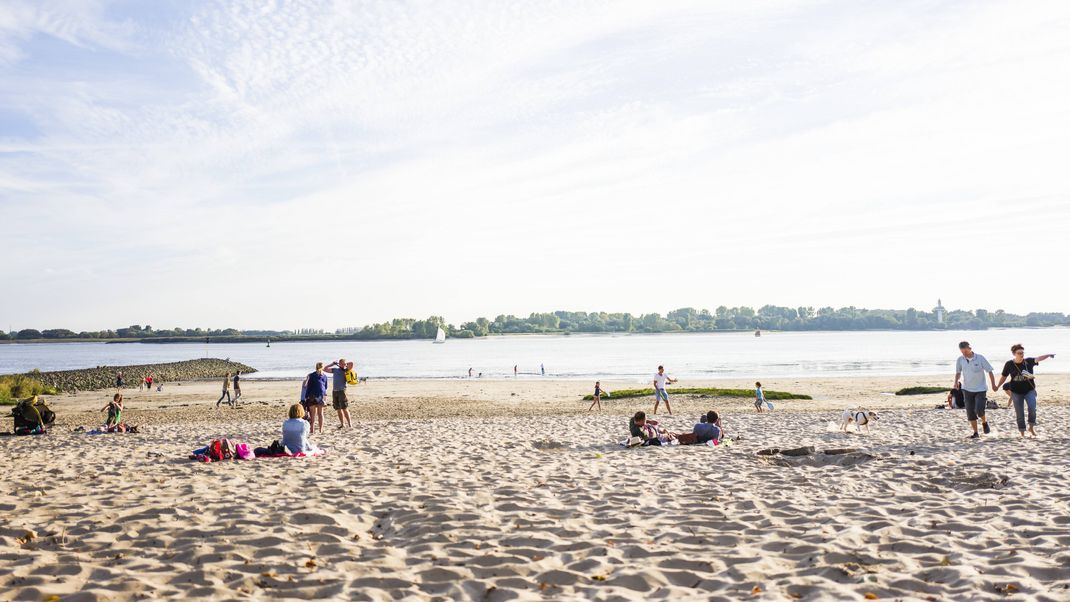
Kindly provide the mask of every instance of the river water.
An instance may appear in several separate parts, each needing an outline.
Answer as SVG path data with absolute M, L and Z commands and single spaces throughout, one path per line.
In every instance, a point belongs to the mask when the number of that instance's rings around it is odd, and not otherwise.
M 253 366 L 261 372 L 249 378 L 300 377 L 312 369 L 316 361 L 330 362 L 342 356 L 356 362 L 360 376 L 399 378 L 455 378 L 466 376 L 469 368 L 489 378 L 511 376 L 515 364 L 524 378 L 540 377 L 544 365 L 547 378 L 610 379 L 648 378 L 660 363 L 675 377 L 696 379 L 902 375 L 951 373 L 960 340 L 968 340 L 997 367 L 1010 356 L 1009 345 L 1021 342 L 1029 355 L 1066 351 L 1066 358 L 1043 363 L 1042 372 L 1070 372 L 1070 328 L 1040 329 L 996 329 L 981 331 L 766 332 L 758 339 L 751 333 L 505 336 L 476 339 L 450 339 L 438 346 L 428 341 L 359 341 L 292 342 L 225 344 L 62 343 L 0 345 L 0 374 L 25 372 L 32 369 L 57 370 L 109 365 L 149 364 L 207 357 L 228 358 Z

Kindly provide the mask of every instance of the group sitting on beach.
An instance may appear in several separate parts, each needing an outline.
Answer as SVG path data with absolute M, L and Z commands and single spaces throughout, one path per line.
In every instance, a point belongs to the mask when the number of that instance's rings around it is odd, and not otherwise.
M 628 442 L 628 446 L 647 446 L 711 444 L 716 445 L 720 443 L 723 437 L 723 429 L 718 412 L 711 410 L 702 415 L 690 433 L 676 433 L 661 426 L 657 421 L 648 419 L 645 412 L 639 410 L 629 421 L 629 428 L 630 438 Z

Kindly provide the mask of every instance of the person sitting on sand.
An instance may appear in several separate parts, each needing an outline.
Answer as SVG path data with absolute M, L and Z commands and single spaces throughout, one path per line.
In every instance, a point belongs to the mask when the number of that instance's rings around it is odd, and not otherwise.
M 122 393 L 116 393 L 111 399 L 107 405 L 100 409 L 101 412 L 108 410 L 108 420 L 104 424 L 104 428 L 109 429 L 119 424 L 123 417 L 123 397 Z
M 963 393 L 960 382 L 956 382 L 953 387 L 949 392 L 946 400 L 948 409 L 965 409 L 965 402 Z
M 314 452 L 317 448 L 309 442 L 310 427 L 309 422 L 304 419 L 305 413 L 304 408 L 299 404 L 292 404 L 288 411 L 288 419 L 283 422 L 282 429 L 282 443 L 291 454 L 304 453 L 308 454 Z
M 722 436 L 722 429 L 719 417 L 716 411 L 710 410 L 705 415 L 700 418 L 700 422 L 694 425 L 693 432 L 696 437 L 696 444 L 704 444 L 710 441 L 719 442 Z
M 647 420 L 645 412 L 639 410 L 629 422 L 629 429 L 631 437 L 637 437 L 643 441 L 642 445 L 647 446 L 656 446 L 665 445 L 676 438 L 675 434 L 666 430 L 660 426 L 658 422 L 653 420 Z

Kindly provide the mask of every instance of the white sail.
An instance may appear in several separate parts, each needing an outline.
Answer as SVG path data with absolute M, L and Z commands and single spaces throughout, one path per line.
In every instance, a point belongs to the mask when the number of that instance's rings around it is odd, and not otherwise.
M 440 326 L 437 331 L 434 343 L 445 343 L 445 332 Z

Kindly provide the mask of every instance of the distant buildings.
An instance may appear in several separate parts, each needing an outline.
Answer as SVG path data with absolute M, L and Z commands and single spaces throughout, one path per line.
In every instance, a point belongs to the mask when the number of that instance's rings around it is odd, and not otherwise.
M 943 324 L 944 322 L 946 311 L 942 303 L 941 299 L 938 298 L 938 302 L 937 306 L 933 310 L 934 315 L 935 313 L 936 320 L 938 324 Z

